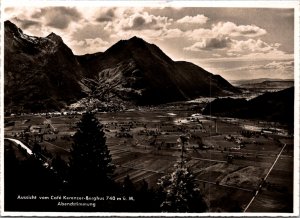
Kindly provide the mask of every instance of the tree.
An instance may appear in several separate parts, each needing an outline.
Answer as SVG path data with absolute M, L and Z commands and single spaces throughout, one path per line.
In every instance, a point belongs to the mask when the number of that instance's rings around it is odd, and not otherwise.
M 160 206 L 163 211 L 170 212 L 202 212 L 206 211 L 207 207 L 199 188 L 196 182 L 195 183 L 195 178 L 192 172 L 186 167 L 180 164 L 176 164 L 175 167 L 175 171 L 168 175 L 161 178 L 158 183 L 163 194 L 163 200 Z
M 134 185 L 131 180 L 128 174 L 124 179 L 122 187 L 123 192 L 126 196 L 130 196 L 135 195 L 136 190 L 135 189 Z
M 51 165 L 54 176 L 57 184 L 56 183 L 57 189 L 58 191 L 63 190 L 64 190 L 65 187 L 64 187 L 67 180 L 68 172 L 68 167 L 65 161 L 58 155 L 56 155 L 52 160 L 52 161 Z
M 179 145 L 181 148 L 181 150 L 180 163 L 183 168 L 184 162 L 184 154 L 186 151 L 186 145 L 190 144 L 189 143 L 189 139 L 190 137 L 184 134 L 183 135 L 179 135 L 181 136 L 177 139 L 177 142 L 181 143 Z
M 36 156 L 40 156 L 42 151 L 42 149 L 39 143 L 35 142 L 33 146 L 32 151 Z
M 74 136 L 74 142 L 72 146 L 69 167 L 70 165 L 70 182 L 75 191 L 82 192 L 97 192 L 109 191 L 110 187 L 112 184 L 112 176 L 115 168 L 112 163 L 112 159 L 108 149 L 106 145 L 106 140 L 105 135 L 103 129 L 103 125 L 98 121 L 93 113 L 87 111 L 82 117 L 81 121 L 77 125 L 77 131 Z
M 142 212 L 156 212 L 160 210 L 160 203 L 159 199 L 160 195 L 155 189 L 149 187 L 148 183 L 147 183 L 144 178 L 137 186 L 136 203 L 137 210 L 135 211 Z
M 121 191 L 122 195 L 128 199 L 131 198 L 135 199 L 133 200 L 124 201 L 120 207 L 122 212 L 156 212 L 160 210 L 159 202 L 158 197 L 159 194 L 153 189 L 148 188 L 148 184 L 143 178 L 143 180 L 136 183 L 133 183 L 128 174 L 124 179 Z
M 160 206 L 163 211 L 170 212 L 202 212 L 206 211 L 207 207 L 206 203 L 203 198 L 202 194 L 195 180 L 195 177 L 190 169 L 186 166 L 186 162 L 184 159 L 183 153 L 188 142 L 189 137 L 185 136 L 180 136 L 179 140 L 181 148 L 181 155 L 180 160 L 175 166 L 175 170 L 170 174 L 162 177 L 158 182 L 159 188 L 162 194 L 161 199 L 162 202 Z

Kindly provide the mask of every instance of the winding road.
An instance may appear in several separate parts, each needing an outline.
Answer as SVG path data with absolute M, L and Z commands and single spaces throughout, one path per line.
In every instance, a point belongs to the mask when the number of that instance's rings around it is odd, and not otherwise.
M 11 141 L 15 143 L 16 143 L 16 144 L 21 146 L 25 151 L 26 149 L 26 152 L 30 155 L 34 154 L 33 153 L 32 150 L 28 148 L 25 144 L 20 141 L 16 139 L 10 138 L 5 138 L 3 139 Z
M 246 212 L 256 197 L 259 193 L 262 187 L 264 181 L 266 181 L 268 176 L 269 176 L 270 173 L 273 169 L 279 158 L 286 146 L 286 145 L 285 143 L 281 150 L 277 156 L 277 157 L 272 165 L 269 170 L 265 177 L 264 176 L 263 180 L 258 187 L 254 195 L 248 204 L 245 208 L 243 212 Z

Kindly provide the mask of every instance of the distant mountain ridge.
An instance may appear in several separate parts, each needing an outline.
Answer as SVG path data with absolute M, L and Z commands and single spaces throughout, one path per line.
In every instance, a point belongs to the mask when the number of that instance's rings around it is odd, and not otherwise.
M 229 80 L 230 83 L 231 81 L 231 83 L 236 85 L 253 84 L 267 82 L 292 82 L 295 80 L 293 79 L 288 79 L 272 78 L 258 78 L 254 79 L 238 80 Z
M 266 80 L 268 81 L 264 81 L 256 83 L 247 83 L 239 85 L 239 87 L 243 88 L 258 89 L 256 88 L 265 89 L 283 89 L 291 87 L 295 86 L 294 85 L 294 81 L 286 80 L 274 80 L 270 81 Z
M 135 37 L 128 40 L 121 40 L 102 53 L 89 54 L 78 56 L 74 55 L 71 49 L 64 43 L 62 38 L 53 32 L 46 37 L 35 37 L 24 34 L 22 30 L 9 21 L 5 21 L 4 47 L 5 57 L 4 63 L 5 69 L 5 110 L 41 111 L 58 110 L 85 97 L 97 98 L 103 101 L 110 101 L 114 98 L 140 105 L 158 104 L 175 101 L 192 99 L 201 96 L 222 96 L 240 92 L 240 90 L 218 75 L 211 74 L 200 67 L 188 62 L 177 62 L 172 60 L 155 45 L 146 42 L 142 39 Z

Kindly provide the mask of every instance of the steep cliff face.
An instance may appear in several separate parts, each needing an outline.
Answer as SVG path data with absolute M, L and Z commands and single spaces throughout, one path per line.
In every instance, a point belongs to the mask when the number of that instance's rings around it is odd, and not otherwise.
M 5 21 L 5 47 L 4 51 L 5 83 L 5 108 L 13 110 L 37 111 L 46 110 L 57 110 L 72 102 L 84 96 L 80 84 L 83 72 L 82 68 L 73 54 L 70 48 L 65 45 L 61 37 L 53 33 L 45 37 L 35 37 L 24 34 L 21 29 L 17 28 L 12 22 Z

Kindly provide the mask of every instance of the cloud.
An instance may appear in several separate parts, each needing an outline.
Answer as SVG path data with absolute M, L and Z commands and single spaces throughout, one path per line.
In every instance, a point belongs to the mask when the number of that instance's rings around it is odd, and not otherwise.
M 177 28 L 173 29 L 167 29 L 163 31 L 160 37 L 164 39 L 177 38 L 182 37 L 184 34 L 184 32 Z
M 180 29 L 176 28 L 169 29 L 169 27 L 174 20 L 164 16 L 157 16 L 143 10 L 143 8 L 117 8 L 114 12 L 115 16 L 114 20 L 106 22 L 106 25 L 103 30 L 110 33 L 110 39 L 114 41 L 120 39 L 120 38 L 125 39 L 131 38 L 133 36 L 137 36 L 148 40 L 150 39 L 155 41 L 179 37 L 183 36 L 183 33 Z
M 294 59 L 294 55 L 289 53 L 284 52 L 284 51 L 279 50 L 275 49 L 277 50 L 271 50 L 267 52 L 256 52 L 240 55 L 239 54 L 238 59 L 245 60 L 282 60 L 292 60 Z
M 17 23 L 21 28 L 21 29 L 25 30 L 32 26 L 36 27 L 34 28 L 41 27 L 41 23 L 37 21 L 33 20 L 23 19 L 19 19 L 18 17 L 14 17 L 16 18 L 12 19 L 12 21 Z
M 218 34 L 213 33 L 211 29 L 199 28 L 200 29 L 195 29 L 186 31 L 185 33 L 185 37 L 188 39 L 198 41 L 198 40 L 202 40 L 204 38 L 212 38 L 217 37 L 220 35 Z
M 276 73 L 280 73 L 293 74 L 294 70 L 294 61 L 273 61 L 266 64 L 256 64 L 258 65 L 253 64 L 245 66 L 234 68 L 233 68 L 226 70 L 225 68 L 225 71 L 239 71 L 243 72 L 248 71 L 264 71 Z
M 286 69 L 293 70 L 294 68 L 294 61 L 278 62 L 274 61 L 264 66 L 264 69 Z
M 101 49 L 105 49 L 107 48 L 109 44 L 108 42 L 101 39 L 102 38 L 97 38 L 95 39 L 87 39 L 85 40 L 88 46 L 94 49 L 96 49 L 96 51 L 103 50 Z
M 127 31 L 132 30 L 138 30 L 138 31 L 147 29 L 158 30 L 165 28 L 172 23 L 170 23 L 170 19 L 166 17 L 156 16 L 152 15 L 147 12 L 143 12 L 143 13 L 138 12 L 130 15 L 127 14 L 127 18 L 126 16 L 122 19 L 119 20 L 119 27 L 123 30 Z
M 223 58 L 237 59 L 240 60 L 250 59 L 255 60 L 255 59 L 266 60 L 288 60 L 293 59 L 293 54 L 288 54 L 280 50 L 279 51 L 280 43 L 269 43 L 265 42 L 260 39 L 256 39 L 238 40 L 229 38 L 229 37 L 220 36 L 216 38 L 204 38 L 188 47 L 185 47 L 184 50 L 189 51 L 222 51 Z
M 236 36 L 255 37 L 264 35 L 268 32 L 267 31 L 255 25 L 236 25 L 235 23 L 231 22 L 219 22 L 216 24 L 212 25 L 212 32 L 216 33 L 217 34 L 232 36 Z
M 120 31 L 110 35 L 110 39 L 112 39 L 112 41 L 117 41 L 115 40 L 123 39 L 123 40 L 132 38 L 134 36 L 138 36 L 136 37 L 142 38 L 147 41 L 150 42 L 158 40 L 162 40 L 161 36 L 162 32 L 161 30 L 157 31 L 149 29 L 145 29 L 147 30 L 140 31 L 136 30 L 128 31 L 123 31 L 125 32 Z
M 192 46 L 184 48 L 184 50 L 198 51 L 203 50 L 225 49 L 228 49 L 228 53 L 230 57 L 234 55 L 234 53 L 251 52 L 265 52 L 276 51 L 280 45 L 280 44 L 276 43 L 272 44 L 269 44 L 265 42 L 260 39 L 237 40 L 222 36 L 219 36 L 215 38 L 204 38 L 197 42 L 192 45 Z
M 266 60 L 273 61 L 290 61 L 294 59 L 294 54 L 283 52 L 285 51 L 276 50 L 274 51 L 270 51 L 265 53 L 261 52 L 257 52 L 245 54 L 233 53 L 228 52 L 223 56 L 219 58 L 203 58 L 201 59 L 207 62 L 222 62 L 241 61 L 262 61 Z
M 133 19 L 131 27 L 134 28 L 132 29 L 138 28 L 145 24 L 146 22 L 146 18 L 145 20 L 142 16 L 138 16 Z M 148 24 L 156 24 L 156 20 L 150 20 L 152 21 L 148 22 Z
M 195 40 L 200 40 L 204 38 L 212 38 L 225 37 L 225 36 L 233 38 L 236 37 L 256 37 L 264 35 L 268 32 L 267 31 L 257 26 L 253 25 L 237 25 L 231 22 L 218 22 L 217 24 L 213 24 L 211 28 L 210 29 L 206 28 L 200 28 L 186 31 L 185 36 L 190 39 Z
M 216 53 L 215 53 L 213 54 L 212 55 L 212 56 L 217 57 L 221 57 L 221 55 Z
M 230 57 L 239 57 L 242 55 L 237 53 L 231 52 L 227 52 L 226 55 Z
M 219 37 L 217 38 L 205 38 L 200 41 L 195 43 L 191 46 L 189 47 L 185 47 L 184 50 L 191 51 L 209 50 L 219 49 L 223 49 L 227 48 L 231 46 L 232 41 L 230 38 L 226 37 Z
M 232 40 L 232 41 L 229 52 L 265 52 L 276 51 L 280 45 L 279 43 L 274 43 L 269 44 L 265 42 L 260 39 L 254 40 L 256 39 L 250 39 L 246 40 Z
M 105 41 L 104 40 L 100 38 L 97 38 L 91 39 L 88 38 L 83 40 L 78 41 L 74 40 L 69 43 L 70 45 L 73 49 L 74 53 L 79 55 L 84 54 L 90 53 L 95 53 L 97 52 L 106 50 L 109 46 L 109 42 Z
M 199 14 L 195 16 L 186 16 L 176 21 L 179 23 L 184 23 L 199 24 L 205 24 L 208 20 L 209 18 L 201 14 Z
M 59 29 L 66 29 L 72 21 L 79 21 L 82 16 L 80 12 L 75 8 L 63 7 L 49 7 L 45 8 L 42 8 L 38 11 L 33 14 L 32 18 L 38 19 L 37 18 L 44 20 L 47 26 L 53 27 Z
M 98 23 L 96 24 L 89 24 L 81 26 L 77 28 L 74 28 L 74 31 L 71 33 L 72 39 L 79 41 L 89 38 L 89 39 L 102 38 L 106 39 L 110 37 L 110 33 L 109 32 L 105 30 L 106 25 L 103 23 Z
M 116 16 L 115 13 L 115 8 L 110 8 L 106 10 L 100 14 L 101 15 L 97 17 L 96 20 L 96 21 L 101 22 L 107 22 L 112 21 L 115 17 Z

